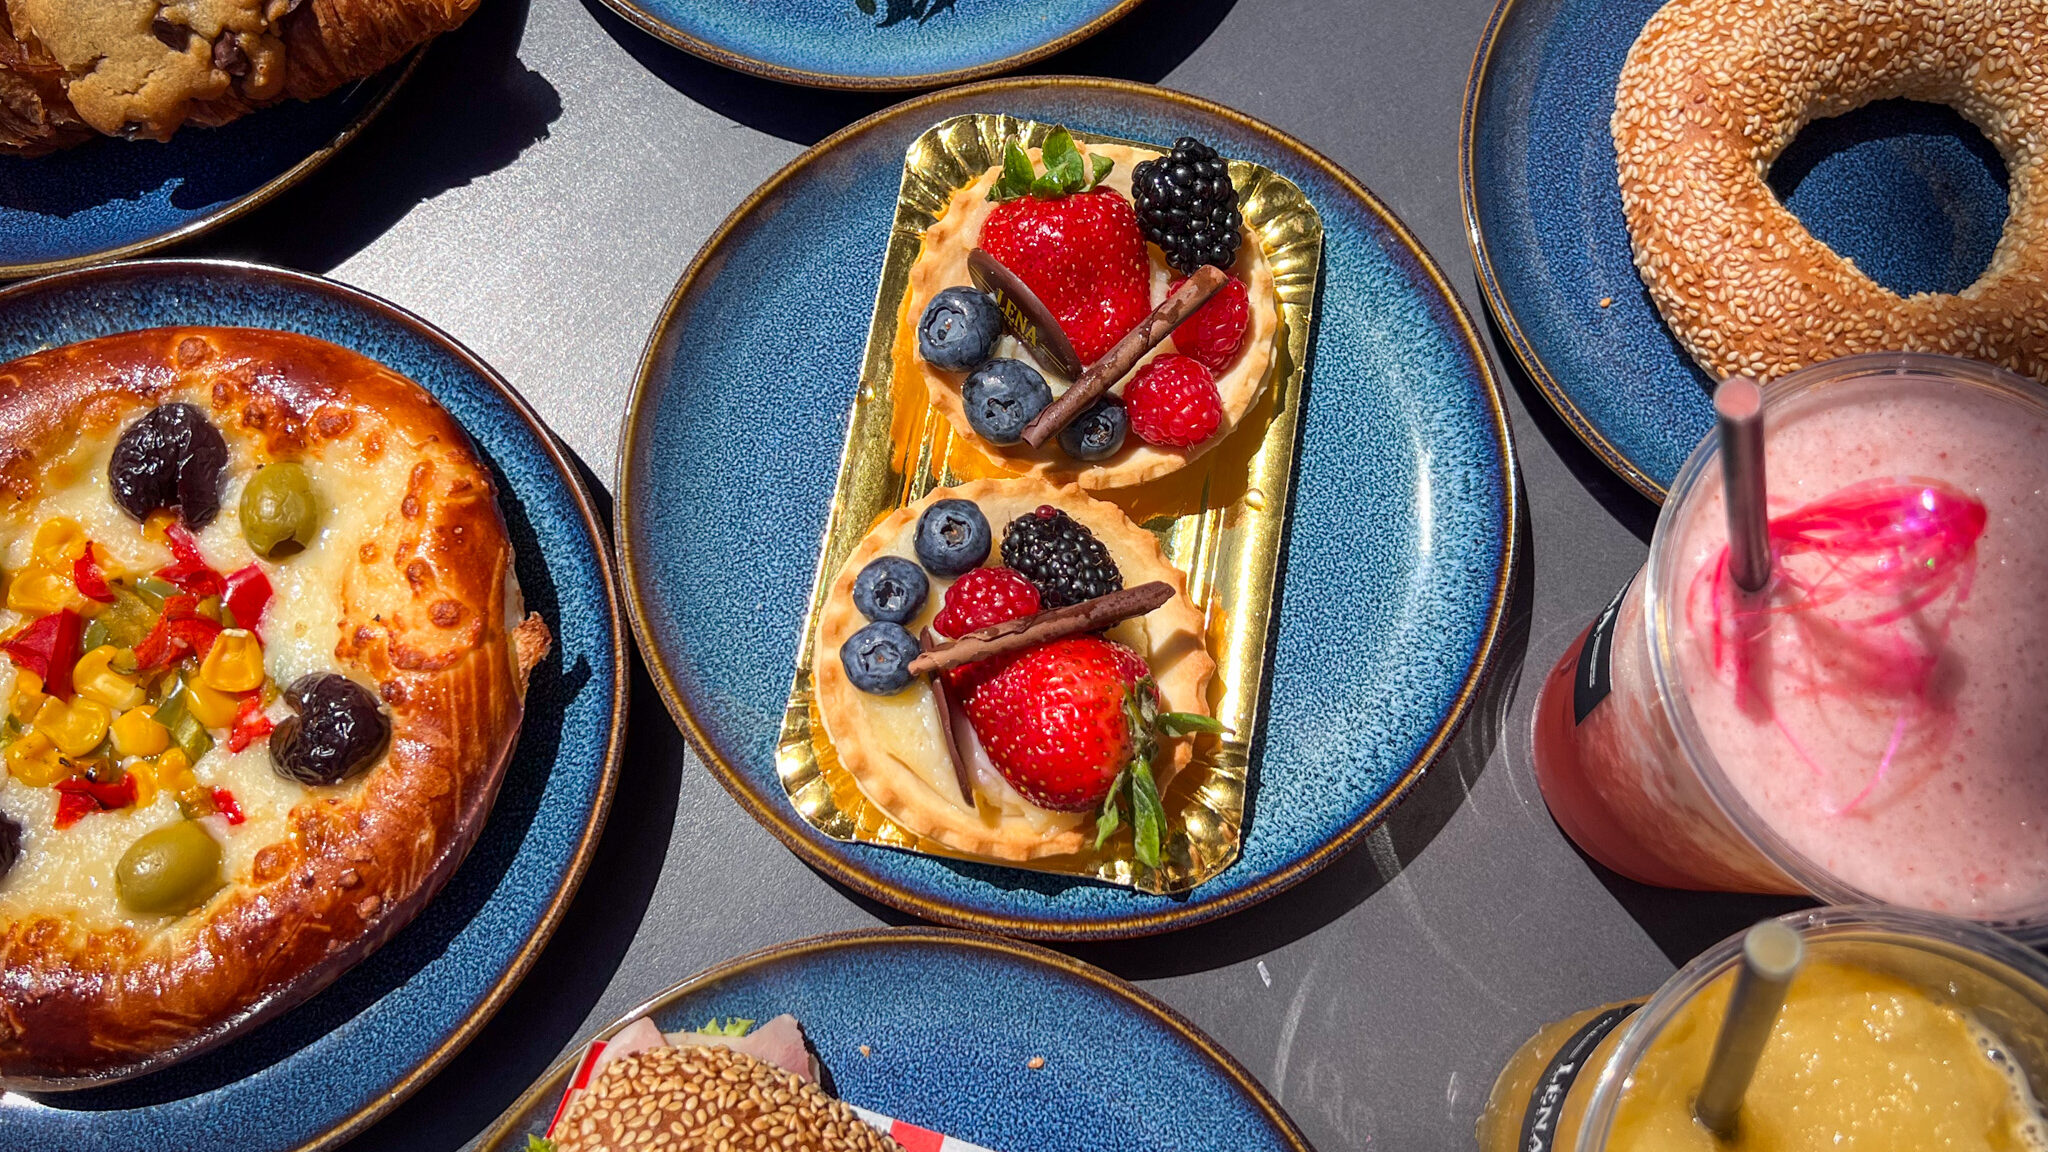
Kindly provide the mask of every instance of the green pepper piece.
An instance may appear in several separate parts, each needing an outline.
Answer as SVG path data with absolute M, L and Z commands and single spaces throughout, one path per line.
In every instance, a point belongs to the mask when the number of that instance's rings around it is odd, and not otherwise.
M 82 643 L 82 652 L 89 652 L 109 643 L 109 632 L 107 626 L 98 619 L 94 619 L 88 625 L 84 633 Z
M 181 685 L 158 710 L 153 718 L 169 730 L 174 742 L 194 765 L 213 747 L 213 741 L 204 724 L 190 713 L 185 688 Z

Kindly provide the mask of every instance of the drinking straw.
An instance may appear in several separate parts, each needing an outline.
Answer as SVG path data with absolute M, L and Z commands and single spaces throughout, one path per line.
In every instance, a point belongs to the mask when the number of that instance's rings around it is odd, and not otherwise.
M 1729 567 L 1738 587 L 1747 592 L 1760 591 L 1770 579 L 1771 559 L 1768 539 L 1761 389 L 1754 380 L 1743 376 L 1732 376 L 1723 381 L 1715 391 L 1714 400 L 1721 454 L 1730 547 Z
M 1697 1120 L 1723 1140 L 1733 1135 L 1743 1098 L 1776 1021 L 1790 983 L 1804 959 L 1804 943 L 1796 931 L 1775 920 L 1766 920 L 1752 927 L 1743 940 L 1742 961 L 1694 1109 Z

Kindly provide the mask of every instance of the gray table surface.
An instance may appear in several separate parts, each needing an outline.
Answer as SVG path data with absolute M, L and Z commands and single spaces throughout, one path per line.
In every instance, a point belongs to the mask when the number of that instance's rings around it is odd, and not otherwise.
M 1625 882 L 1582 859 L 1548 818 L 1528 767 L 1528 712 L 1547 665 L 1641 562 L 1654 512 L 1580 446 L 1493 341 L 1517 445 L 1526 511 L 1514 597 L 1488 688 L 1455 742 L 1381 829 L 1322 873 L 1255 909 L 1177 934 L 1069 950 L 1141 985 L 1205 1029 L 1265 1083 L 1318 1149 L 1465 1149 L 1499 1065 L 1539 1024 L 1595 1003 L 1647 992 L 1704 946 L 1787 902 L 1667 893 Z M 643 341 L 683 266 L 743 195 L 807 146 L 893 99 L 788 88 L 723 71 L 647 38 L 593 0 L 490 0 L 471 24 L 440 44 L 388 112 L 322 172 L 252 216 L 183 252 L 257 259 L 330 275 L 406 305 L 471 346 L 523 392 L 606 489 L 614 474 L 620 420 Z M 774 942 L 907 919 L 815 875 L 741 811 L 688 749 L 641 669 L 636 668 L 630 736 L 614 808 L 595 862 L 562 928 L 502 1011 L 446 1070 L 349 1147 L 397 1152 L 463 1147 L 562 1051 L 640 1000 L 712 963 Z M 1413 228 L 1488 332 L 1459 213 L 1457 138 L 1461 92 L 1492 0 L 1151 0 L 1116 27 L 1032 71 L 1109 75 L 1165 85 L 1224 103 L 1296 135 L 1352 171 Z

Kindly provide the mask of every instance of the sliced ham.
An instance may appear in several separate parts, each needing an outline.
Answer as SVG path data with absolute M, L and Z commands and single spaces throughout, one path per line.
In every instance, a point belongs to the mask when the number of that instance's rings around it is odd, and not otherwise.
M 723 1047 L 779 1067 L 808 1082 L 816 1082 L 820 1073 L 806 1046 L 801 1027 L 793 1016 L 784 1013 L 768 1021 L 742 1037 L 692 1032 L 667 1034 L 667 1041 L 679 1047 L 699 1046 Z
M 652 1048 L 664 1046 L 669 1042 L 659 1028 L 650 1019 L 643 1017 L 632 1022 L 607 1042 L 591 1067 L 590 1078 L 594 1079 L 611 1062 Z

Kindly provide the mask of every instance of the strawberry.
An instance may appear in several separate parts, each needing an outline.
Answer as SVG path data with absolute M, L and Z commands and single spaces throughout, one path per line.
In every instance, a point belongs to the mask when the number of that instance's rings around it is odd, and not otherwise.
M 1222 732 L 1221 724 L 1203 715 L 1158 712 L 1159 696 L 1144 658 L 1129 648 L 1094 635 L 1072 635 L 1020 653 L 970 697 L 965 709 L 987 756 L 999 773 L 1031 803 L 1057 811 L 1097 811 L 1097 848 L 1122 824 L 1120 804 L 1127 793 L 1135 858 L 1145 867 L 1157 867 L 1166 817 L 1150 767 L 1160 737 Z
M 1125 387 L 1124 396 L 1132 431 L 1148 443 L 1172 447 L 1188 447 L 1200 443 L 1216 433 L 1222 418 L 1221 400 L 1210 369 L 1188 355 L 1166 354 L 1149 361 Z
M 1021 654 L 973 694 L 965 707 L 991 763 L 1011 785 L 1035 805 L 1058 811 L 1090 811 L 1101 805 L 1138 750 L 1128 711 L 1134 685 L 1123 647 L 1096 636 L 1078 635 L 1055 640 Z
M 1172 337 L 1176 350 L 1196 360 L 1215 372 L 1222 372 L 1238 354 L 1248 323 L 1249 315 L 1248 291 L 1243 281 L 1231 276 L 1201 307 L 1174 330 Z M 1177 279 L 1172 287 L 1177 290 L 1182 282 Z
M 1097 185 L 1113 165 L 1106 157 L 1084 157 L 1064 128 L 1050 131 L 1041 150 L 1046 172 L 1038 176 L 1018 140 L 1007 142 L 1003 173 L 989 194 L 998 202 L 983 225 L 978 245 L 1024 282 L 1052 314 L 1084 365 L 1097 359 L 1151 313 L 1149 262 L 1135 209 L 1119 191 Z
M 966 572 L 947 589 L 941 610 L 933 617 L 932 628 L 949 638 L 957 638 L 970 632 L 1037 613 L 1042 605 L 1037 587 L 1015 570 L 1003 567 L 982 567 Z M 977 687 L 1005 667 L 1007 658 L 993 657 L 949 669 L 943 673 L 955 699 L 966 700 Z

